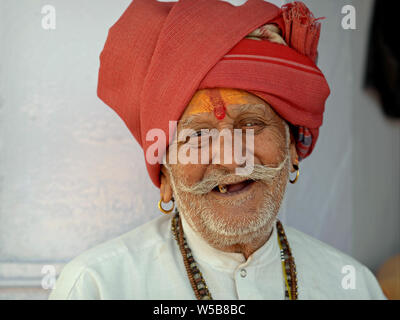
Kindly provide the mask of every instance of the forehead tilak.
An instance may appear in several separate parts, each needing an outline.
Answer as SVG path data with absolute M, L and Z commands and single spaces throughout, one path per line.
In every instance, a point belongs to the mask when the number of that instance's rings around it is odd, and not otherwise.
M 229 111 L 230 114 L 233 111 L 239 114 L 250 111 L 254 111 L 257 110 L 265 115 L 266 113 L 266 106 L 260 103 L 247 103 L 245 104 L 235 104 L 228 105 Z M 180 127 L 184 128 L 189 126 L 195 122 L 204 120 L 203 114 L 212 112 L 212 110 L 211 110 L 209 111 L 208 111 L 192 113 L 185 119 L 179 120 Z
M 190 109 L 189 113 L 190 115 L 194 114 L 207 112 L 208 113 L 214 112 L 215 117 L 221 121 L 225 116 L 227 106 L 234 104 L 247 104 L 250 94 L 242 90 L 237 89 L 223 88 L 215 88 L 213 89 L 203 89 L 198 91 L 194 96 L 189 104 Z

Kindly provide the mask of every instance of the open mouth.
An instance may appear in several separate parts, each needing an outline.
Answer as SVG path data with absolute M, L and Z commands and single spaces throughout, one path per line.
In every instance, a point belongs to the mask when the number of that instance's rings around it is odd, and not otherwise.
M 240 193 L 245 191 L 249 189 L 256 181 L 249 179 L 237 183 L 231 184 L 221 184 L 213 189 L 212 192 L 214 192 L 218 193 L 222 195 L 231 195 Z

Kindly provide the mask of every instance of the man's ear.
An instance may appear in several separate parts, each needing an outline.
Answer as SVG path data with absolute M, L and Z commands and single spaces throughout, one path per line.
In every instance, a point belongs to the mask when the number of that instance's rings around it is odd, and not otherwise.
M 290 128 L 290 145 L 289 150 L 291 163 L 290 172 L 292 173 L 296 171 L 293 166 L 293 165 L 297 165 L 297 167 L 299 163 L 298 156 L 296 146 L 296 142 L 294 136 L 292 132 L 292 128 Z
M 168 168 L 161 164 L 160 181 L 161 181 L 160 190 L 160 196 L 163 202 L 165 203 L 170 202 L 173 196 L 173 192 L 171 184 L 170 174 Z

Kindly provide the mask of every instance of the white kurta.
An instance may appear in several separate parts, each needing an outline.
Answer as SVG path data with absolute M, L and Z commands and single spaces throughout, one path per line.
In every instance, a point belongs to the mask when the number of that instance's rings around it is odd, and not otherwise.
M 74 259 L 64 267 L 49 298 L 54 299 L 196 299 L 187 276 L 182 257 L 171 230 L 171 215 L 164 215 L 116 238 L 90 249 Z M 246 260 L 242 254 L 222 252 L 213 248 L 189 227 L 186 221 L 182 219 L 183 227 L 188 244 L 214 299 L 284 299 L 284 285 L 276 227 L 267 242 Z M 377 281 L 371 272 L 364 266 L 352 258 L 313 238 L 288 226 L 284 227 L 295 261 L 297 270 L 299 299 L 385 299 Z M 346 281 L 354 267 L 355 282 Z

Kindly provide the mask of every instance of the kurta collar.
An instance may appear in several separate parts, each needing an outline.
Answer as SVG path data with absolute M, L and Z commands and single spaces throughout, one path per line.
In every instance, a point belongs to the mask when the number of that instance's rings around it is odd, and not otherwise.
M 239 253 L 221 251 L 213 247 L 199 234 L 189 225 L 182 214 L 180 214 L 185 237 L 194 257 L 196 261 L 202 262 L 222 271 L 231 272 L 235 271 L 236 269 L 240 267 L 261 265 L 271 263 L 276 259 L 279 258 L 279 246 L 277 240 L 277 233 L 275 223 L 270 237 L 266 243 L 246 259 L 243 254 Z

